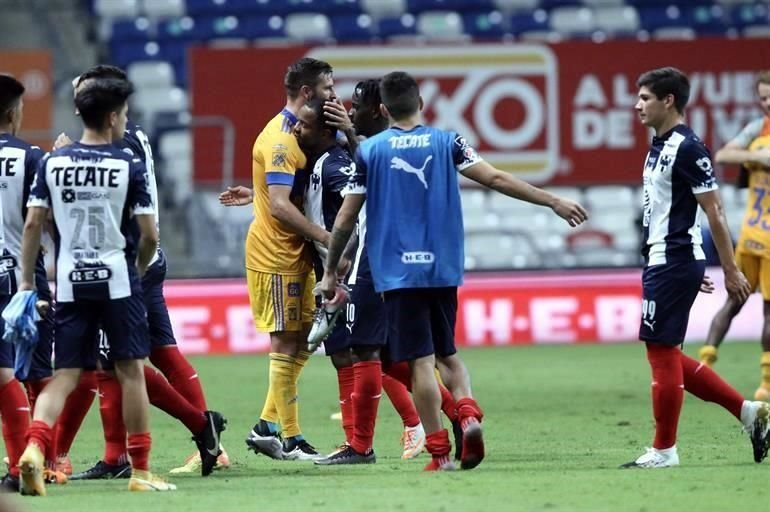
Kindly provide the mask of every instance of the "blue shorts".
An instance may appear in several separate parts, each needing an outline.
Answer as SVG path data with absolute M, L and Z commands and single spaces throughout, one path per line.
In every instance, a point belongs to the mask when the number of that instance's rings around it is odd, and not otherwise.
M 141 296 L 136 294 L 125 298 L 112 300 L 67 302 L 57 304 L 55 315 L 56 342 L 54 347 L 56 368 L 80 368 L 90 370 L 96 368 L 99 352 L 99 328 L 103 329 L 109 341 L 109 359 L 117 360 L 145 359 L 150 353 L 149 332 L 145 307 Z
M 389 353 L 389 362 L 394 363 L 413 360 L 434 354 L 440 357 L 446 357 L 456 353 L 454 334 L 457 309 L 457 287 L 443 287 L 441 288 L 420 288 L 392 290 L 385 292 L 384 299 L 387 327 L 387 345 Z
M 54 308 L 52 297 L 44 269 L 35 273 L 36 286 L 39 299 L 48 301 L 51 307 L 44 318 L 37 324 L 39 337 L 37 346 L 35 350 L 27 379 L 29 381 L 38 381 L 49 377 L 53 374 L 51 362 L 54 328 Z M 0 368 L 14 368 L 15 352 L 13 345 L 0 340 Z M 0 310 L 5 310 L 13 295 L 1 295 L 0 300 Z M 4 320 L 0 316 L 0 333 L 4 332 Z
M 380 294 L 377 294 L 372 283 L 358 281 L 352 288 L 349 302 L 346 308 L 345 322 L 338 320 L 337 325 L 324 343 L 326 354 L 331 355 L 357 346 L 380 347 L 386 345 L 385 318 L 384 304 Z
M 705 272 L 705 260 L 669 263 L 645 267 L 642 277 L 643 292 L 642 311 L 639 336 L 642 341 L 658 343 L 675 346 L 683 343 L 687 329 L 690 310 L 699 291 Z

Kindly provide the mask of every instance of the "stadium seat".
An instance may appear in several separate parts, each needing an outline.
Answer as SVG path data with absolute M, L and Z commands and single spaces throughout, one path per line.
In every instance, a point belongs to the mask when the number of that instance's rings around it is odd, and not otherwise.
M 467 39 L 468 36 L 464 33 L 462 19 L 458 13 L 447 11 L 432 11 L 419 14 L 417 18 L 417 33 L 431 40 L 458 40 Z
M 127 67 L 130 63 L 138 61 L 155 60 L 163 59 L 160 53 L 160 45 L 154 41 L 144 42 L 127 42 L 113 41 L 111 44 L 111 53 L 112 59 L 119 67 Z
M 517 35 L 525 33 L 549 31 L 550 27 L 548 21 L 548 13 L 540 8 L 531 13 L 514 13 L 510 19 L 510 26 L 512 33 Z
M 186 0 L 186 10 L 189 15 L 226 15 L 234 13 L 237 9 L 237 0 Z
M 492 0 L 494 7 L 508 14 L 509 14 L 515 11 L 531 11 L 539 7 L 540 3 L 540 0 Z
M 374 29 L 373 21 L 371 16 L 367 14 L 344 14 L 331 16 L 331 29 L 334 38 L 339 41 L 369 41 L 373 37 Z
M 141 89 L 136 92 L 132 98 L 133 110 L 142 113 L 142 125 L 146 128 L 149 133 L 153 133 L 155 115 L 160 112 L 180 112 L 188 109 L 189 103 L 187 92 L 183 89 L 176 87 L 170 88 L 157 88 Z
M 94 5 L 96 14 L 103 18 L 109 19 L 132 18 L 136 18 L 139 14 L 139 5 L 138 0 L 96 0 Z
M 462 15 L 464 28 L 466 33 L 474 38 L 479 40 L 492 39 L 497 39 L 505 36 L 508 32 L 504 24 L 504 18 L 499 11 L 465 12 Z
M 388 37 L 408 35 L 416 35 L 416 21 L 414 16 L 410 14 L 405 14 L 395 18 L 384 18 L 379 20 L 378 29 L 378 34 L 382 37 Z
M 622 7 L 627 5 L 627 2 L 624 0 L 582 0 L 582 4 L 587 6 L 596 8 L 617 7 Z
M 757 3 L 744 3 L 730 9 L 728 17 L 732 25 L 740 29 L 749 26 L 758 26 L 767 25 L 770 20 L 770 6 Z
M 466 233 L 488 231 L 498 229 L 500 226 L 500 219 L 498 215 L 492 212 L 481 210 L 465 210 L 464 208 L 463 213 L 464 228 Z
M 286 34 L 289 38 L 304 41 L 322 41 L 330 39 L 332 35 L 331 25 L 328 17 L 322 14 L 294 13 L 287 16 L 285 20 L 286 28 L 285 27 Z
M 673 4 L 666 6 L 647 6 L 639 8 L 640 27 L 650 32 L 663 28 L 672 27 L 686 26 L 686 21 L 681 9 Z
M 497 193 L 491 193 L 487 199 L 487 208 L 501 215 L 503 224 L 512 221 L 517 221 L 521 219 L 525 219 L 537 213 L 541 207 L 524 201 L 519 200 Z
M 406 0 L 360 0 L 360 4 L 364 11 L 375 19 L 388 18 L 397 18 L 406 13 Z
M 597 28 L 611 34 L 623 34 L 634 33 L 640 28 L 640 22 L 637 10 L 631 6 L 612 6 L 608 7 L 599 7 L 594 10 L 594 17 Z
M 243 27 L 239 30 L 239 37 L 246 37 L 255 39 L 260 38 L 266 39 L 269 38 L 286 38 L 285 25 L 284 19 L 279 16 L 255 16 L 240 19 L 239 23 L 239 27 Z
M 696 32 L 692 28 L 683 26 L 672 26 L 668 27 L 660 28 L 651 32 L 654 39 L 663 40 L 692 40 L 696 38 Z
M 550 10 L 564 7 L 581 6 L 583 5 L 581 0 L 540 0 L 539 7 L 550 11 Z
M 698 35 L 724 35 L 728 28 L 725 22 L 726 12 L 720 5 L 701 5 L 699 6 L 693 6 L 688 9 L 686 13 L 687 25 L 694 29 Z
M 172 67 L 168 62 L 154 61 L 132 63 L 127 70 L 128 78 L 138 89 L 151 88 L 171 88 L 174 84 L 174 71 Z
M 164 134 L 159 141 L 159 153 L 169 171 L 165 176 L 173 182 L 173 198 L 176 204 L 184 204 L 192 195 L 192 145 L 191 134 L 187 129 Z
M 596 27 L 593 10 L 585 7 L 571 6 L 554 8 L 550 13 L 550 29 L 566 35 L 590 34 Z
M 132 41 L 139 42 L 151 40 L 151 29 L 152 25 L 148 19 L 144 17 L 140 17 L 132 21 L 124 20 L 120 20 L 113 23 L 109 32 L 108 38 L 114 41 Z
M 617 186 L 596 186 L 590 187 L 585 190 L 585 206 L 593 211 L 598 210 L 617 207 L 626 207 L 636 204 L 635 191 L 631 187 L 619 185 Z
M 407 11 L 414 14 L 429 11 L 454 11 L 460 13 L 472 9 L 479 10 L 490 9 L 494 8 L 492 0 L 407 0 Z
M 213 25 L 208 18 L 201 18 L 195 19 L 186 15 L 185 17 L 168 19 L 159 23 L 157 34 L 158 40 L 162 41 L 169 40 L 198 41 L 206 41 L 214 37 Z
M 155 19 L 173 17 L 180 17 L 185 15 L 185 0 L 144 0 L 143 5 L 143 12 L 150 18 Z
M 463 210 L 466 211 L 476 210 L 480 211 L 484 211 L 488 209 L 487 203 L 488 199 L 487 194 L 484 190 L 477 188 L 462 188 L 460 191 Z
M 745 26 L 742 31 L 742 35 L 747 38 L 770 38 L 770 25 L 751 25 L 749 26 Z

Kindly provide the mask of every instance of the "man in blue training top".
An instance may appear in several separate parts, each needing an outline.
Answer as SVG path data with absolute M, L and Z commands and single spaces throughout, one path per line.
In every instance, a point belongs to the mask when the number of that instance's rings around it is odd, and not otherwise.
M 365 199 L 368 223 L 367 248 L 376 291 L 383 294 L 388 327 L 388 343 L 392 362 L 408 361 L 412 369 L 413 396 L 426 432 L 426 447 L 433 457 L 426 470 L 452 470 L 454 466 L 450 459 L 451 444 L 440 418 L 440 394 L 434 370 L 437 361 L 442 378 L 457 399 L 457 409 L 463 432 L 461 468 L 475 468 L 485 456 L 481 425 L 482 411 L 472 396 L 468 372 L 456 352 L 454 337 L 457 303 L 457 287 L 462 283 L 464 259 L 464 233 L 457 170 L 471 179 L 511 197 L 550 207 L 574 227 L 586 220 L 588 215 L 580 205 L 532 186 L 485 163 L 459 134 L 423 126 L 420 113 L 423 105 L 415 79 L 404 72 L 394 72 L 383 77 L 380 87 L 383 114 L 391 119 L 391 128 L 363 142 L 356 153 L 356 170 L 351 179 L 333 229 L 321 288 L 327 298 L 333 296 L 337 281 L 337 265 Z

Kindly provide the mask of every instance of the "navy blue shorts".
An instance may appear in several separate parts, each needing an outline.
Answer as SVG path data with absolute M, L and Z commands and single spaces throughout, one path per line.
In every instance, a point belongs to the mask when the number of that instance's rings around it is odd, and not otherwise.
M 670 263 L 646 267 L 643 272 L 642 279 L 643 290 L 642 313 L 639 336 L 641 340 L 675 346 L 683 343 L 688 325 L 690 310 L 699 291 L 705 272 L 705 260 Z
M 443 287 L 441 288 L 418 288 L 387 291 L 384 295 L 387 329 L 387 343 L 390 363 L 413 360 L 434 354 L 440 357 L 446 357 L 456 353 L 454 334 L 457 309 L 457 287 Z
M 103 329 L 109 341 L 109 359 L 116 360 L 144 359 L 150 354 L 149 332 L 145 307 L 141 295 L 134 294 L 129 297 L 114 300 L 69 302 L 57 304 L 55 315 L 56 342 L 54 347 L 56 368 L 72 368 L 95 369 L 99 352 L 99 328 Z
M 51 292 L 44 271 L 35 273 L 36 286 L 39 299 L 48 301 L 51 305 L 50 309 L 37 325 L 39 337 L 37 346 L 34 353 L 27 380 L 34 381 L 45 379 L 52 375 L 52 366 L 51 362 L 54 328 L 54 309 Z M 13 345 L 0 341 L 0 368 L 14 368 L 15 352 Z M 5 310 L 13 295 L 1 295 L 0 300 L 0 310 Z M 0 333 L 4 332 L 4 320 L 0 316 Z
M 325 351 L 328 356 L 356 346 L 381 347 L 386 344 L 385 319 L 385 310 L 382 298 L 374 289 L 373 283 L 358 281 L 352 288 L 349 302 L 346 307 L 345 318 L 344 322 L 339 319 L 335 328 L 324 343 Z

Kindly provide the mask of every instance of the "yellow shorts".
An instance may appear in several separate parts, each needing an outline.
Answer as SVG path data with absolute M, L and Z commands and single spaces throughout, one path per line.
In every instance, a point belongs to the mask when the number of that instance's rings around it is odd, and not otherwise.
M 759 289 L 765 301 L 770 301 L 770 258 L 765 257 L 745 252 L 738 250 L 735 255 L 738 268 L 743 272 L 752 288 L 753 292 Z
M 315 284 L 315 277 L 313 272 L 299 275 L 287 275 L 263 273 L 247 269 L 247 282 L 251 307 L 256 329 L 261 332 L 301 331 L 303 326 L 312 323 L 315 301 L 312 291 Z

